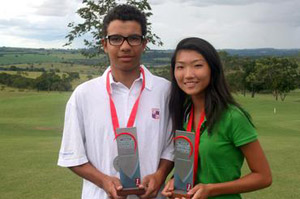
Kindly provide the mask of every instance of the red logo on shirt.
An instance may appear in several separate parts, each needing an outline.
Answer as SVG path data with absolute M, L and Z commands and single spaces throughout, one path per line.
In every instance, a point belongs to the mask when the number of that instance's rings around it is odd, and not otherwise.
M 155 119 L 159 119 L 160 113 L 159 109 L 157 108 L 152 108 L 152 118 Z

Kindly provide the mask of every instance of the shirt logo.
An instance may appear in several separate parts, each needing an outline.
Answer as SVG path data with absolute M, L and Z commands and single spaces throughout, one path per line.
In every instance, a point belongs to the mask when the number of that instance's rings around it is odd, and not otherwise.
M 135 181 L 137 188 L 140 184 L 140 178 L 135 178 Z
M 157 108 L 152 108 L 152 118 L 155 119 L 159 119 L 160 113 L 159 109 Z
M 186 189 L 187 193 L 192 187 L 190 183 L 189 184 L 188 182 Z

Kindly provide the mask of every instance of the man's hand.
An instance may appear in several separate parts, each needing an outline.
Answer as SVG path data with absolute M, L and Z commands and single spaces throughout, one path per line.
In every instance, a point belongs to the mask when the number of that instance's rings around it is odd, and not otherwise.
M 102 186 L 103 189 L 107 194 L 109 198 L 114 199 L 123 199 L 127 198 L 123 196 L 118 196 L 117 194 L 117 190 L 122 190 L 123 188 L 121 184 L 119 179 L 115 177 L 107 176 L 105 176 L 105 180 L 104 178 Z
M 117 195 L 117 190 L 121 190 L 122 186 L 119 179 L 118 178 L 109 176 L 97 170 L 92 164 L 88 162 L 82 165 L 71 167 L 70 168 L 73 172 L 82 177 L 88 180 L 104 190 L 108 195 L 110 198 L 117 199 L 124 199 L 127 197 L 122 197 Z
M 138 196 L 142 199 L 155 198 L 157 195 L 159 191 L 163 180 L 162 179 L 158 174 L 159 173 L 153 173 L 155 174 L 151 174 L 144 177 L 141 184 L 140 186 L 139 184 L 139 188 L 144 188 L 146 192 L 145 193 L 145 194 Z
M 174 178 L 171 179 L 167 182 L 169 183 L 167 183 L 162 191 L 162 195 L 167 197 L 171 197 L 173 193 L 174 189 Z
M 159 191 L 161 186 L 164 182 L 167 176 L 170 172 L 173 167 L 173 162 L 168 160 L 162 159 L 160 159 L 160 162 L 157 170 L 155 173 L 148 175 L 144 177 L 140 186 L 138 187 L 146 189 L 145 190 L 145 194 L 138 196 L 142 199 L 155 198 L 157 195 Z

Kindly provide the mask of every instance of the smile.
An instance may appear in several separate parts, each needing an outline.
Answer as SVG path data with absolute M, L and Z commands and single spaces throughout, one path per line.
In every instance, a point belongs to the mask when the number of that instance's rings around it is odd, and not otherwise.
M 195 85 L 199 82 L 184 82 L 184 85 L 187 87 L 192 87 L 197 86 Z

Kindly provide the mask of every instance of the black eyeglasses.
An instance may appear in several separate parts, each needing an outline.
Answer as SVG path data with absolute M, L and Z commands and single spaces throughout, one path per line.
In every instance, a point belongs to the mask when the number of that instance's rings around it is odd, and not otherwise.
M 144 39 L 144 36 L 138 35 L 130 35 L 126 37 L 125 37 L 121 35 L 108 35 L 110 36 L 106 36 L 105 39 L 108 39 L 109 43 L 114 46 L 121 46 L 125 40 L 127 41 L 130 46 L 137 46 L 141 45 Z

